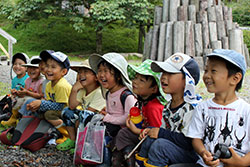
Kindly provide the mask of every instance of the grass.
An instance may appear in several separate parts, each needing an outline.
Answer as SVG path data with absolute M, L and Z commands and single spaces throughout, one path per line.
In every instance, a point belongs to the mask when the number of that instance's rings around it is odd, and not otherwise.
M 10 85 L 6 83 L 0 82 L 0 96 L 2 96 L 10 93 Z

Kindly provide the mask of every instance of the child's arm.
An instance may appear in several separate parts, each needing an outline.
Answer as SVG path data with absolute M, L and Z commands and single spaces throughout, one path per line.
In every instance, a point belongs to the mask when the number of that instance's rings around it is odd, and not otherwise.
M 213 157 L 211 153 L 210 151 L 209 153 L 208 149 L 207 151 L 204 145 L 202 140 L 197 138 L 195 138 L 192 140 L 192 144 L 194 149 L 202 158 L 205 164 L 209 166 L 218 166 L 220 164 L 220 160 L 218 159 L 213 161 Z
M 232 157 L 229 159 L 220 159 L 225 165 L 223 166 L 228 167 L 233 167 L 238 166 L 236 167 L 250 166 L 250 152 L 249 152 L 244 156 L 242 157 L 237 154 L 234 150 L 234 149 L 230 147 L 229 149 L 232 154 Z
M 76 82 L 73 86 L 71 90 L 71 92 L 69 98 L 69 107 L 72 111 L 73 110 L 79 105 L 79 101 L 77 101 L 77 94 L 79 90 L 83 88 L 80 82 L 78 81 L 76 81 Z
M 141 132 L 141 129 L 137 128 L 134 123 L 130 120 L 129 116 L 126 120 L 126 125 L 134 134 L 138 134 L 138 136 Z
M 58 111 L 62 110 L 65 104 L 63 103 L 59 103 L 46 100 L 36 100 L 34 101 L 30 102 L 32 103 L 27 104 L 27 110 L 29 110 L 33 112 L 36 112 L 38 110 L 44 112 L 48 111 L 49 110 L 54 110 Z

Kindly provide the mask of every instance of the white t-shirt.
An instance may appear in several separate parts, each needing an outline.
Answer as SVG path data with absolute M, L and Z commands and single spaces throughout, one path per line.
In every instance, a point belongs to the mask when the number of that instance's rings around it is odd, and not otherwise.
M 217 104 L 210 99 L 209 100 L 201 102 L 195 109 L 193 117 L 189 129 L 187 136 L 193 138 L 197 138 L 202 139 L 207 150 L 213 154 L 216 144 L 222 143 L 234 148 L 241 152 L 246 153 L 250 152 L 250 105 L 242 99 L 239 99 L 225 106 Z M 200 156 L 200 160 L 197 162 L 205 166 L 206 166 Z M 223 166 L 222 162 L 219 166 Z

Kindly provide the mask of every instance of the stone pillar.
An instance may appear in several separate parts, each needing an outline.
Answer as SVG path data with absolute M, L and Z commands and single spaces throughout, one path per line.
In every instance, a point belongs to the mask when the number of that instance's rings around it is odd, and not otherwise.
M 152 39 L 153 30 L 151 28 L 147 34 L 146 33 L 144 45 L 143 56 L 144 54 L 143 60 L 149 59 L 150 58 Z
M 173 23 L 175 22 L 168 22 L 166 28 L 165 44 L 165 55 L 164 60 L 165 60 L 170 57 L 173 53 Z
M 184 53 L 184 42 L 185 44 L 184 38 L 185 26 L 183 21 L 177 21 L 176 23 L 175 21 L 173 28 L 174 26 L 173 31 L 173 53 L 180 52 Z
M 159 25 L 161 23 L 162 15 L 162 7 L 158 6 L 155 6 L 154 19 L 154 25 Z
M 168 17 L 169 13 L 168 15 L 169 11 L 169 0 L 163 0 L 163 4 L 162 15 L 162 21 L 163 23 L 167 23 L 169 19 L 168 20 L 169 15 Z
M 195 47 L 195 55 L 198 56 L 202 56 L 203 50 L 202 35 L 202 31 L 201 24 L 195 24 L 194 27 L 194 31 Z
M 159 39 L 158 50 L 157 61 L 163 61 L 164 59 L 165 44 L 166 28 L 166 23 L 161 23 L 160 26 L 159 35 Z
M 236 51 L 242 54 L 243 53 L 242 48 L 242 38 L 243 34 L 241 30 L 239 29 L 232 29 L 234 30 L 230 30 L 229 33 L 229 49 L 235 50 Z
M 203 49 L 210 48 L 210 44 L 209 33 L 209 29 L 208 22 L 206 21 L 204 21 L 200 24 L 202 24 L 202 31 L 203 45 Z
M 169 9 L 169 21 L 177 21 L 178 17 L 177 16 L 177 9 L 180 5 L 180 0 L 170 0 Z
M 229 49 L 229 44 L 228 37 L 225 36 L 221 38 L 222 46 L 223 49 Z
M 188 15 L 187 6 L 179 6 L 178 9 L 178 21 L 187 21 L 188 19 Z
M 216 22 L 216 12 L 215 7 L 209 7 L 207 10 L 208 17 L 208 21 L 211 22 Z
M 188 20 L 194 21 L 195 24 L 196 21 L 196 10 L 195 5 L 189 5 L 188 8 Z
M 250 60 L 249 55 L 249 51 L 246 44 L 244 44 L 244 49 L 246 61 L 248 68 L 250 65 Z
M 229 30 L 233 29 L 233 24 L 232 20 L 225 20 L 225 26 L 226 36 L 229 36 Z
M 201 1 L 197 0 L 190 0 L 190 4 L 193 5 L 195 5 L 196 9 L 196 11 L 199 11 L 199 5 L 200 7 L 199 2 Z
M 189 4 L 189 0 L 181 0 L 181 5 L 184 6 L 188 6 Z
M 217 41 L 217 29 L 216 22 L 209 22 L 209 28 L 210 42 Z
M 223 6 L 223 16 L 224 18 L 222 19 L 227 20 L 229 19 L 228 12 L 228 7 L 227 6 Z
M 223 19 L 223 17 L 222 6 L 215 6 L 216 13 L 216 17 L 217 21 L 222 21 Z
M 159 25 L 155 25 L 153 29 L 152 41 L 151 44 L 152 42 L 151 49 L 150 59 L 155 60 L 156 60 L 157 55 L 158 37 L 159 29 Z
M 214 6 L 214 0 L 207 0 L 207 4 L 209 4 L 207 6 L 209 7 Z
M 206 10 L 208 7 L 208 1 L 206 0 L 200 0 L 199 9 L 202 10 Z
M 221 41 L 212 41 L 211 43 L 213 51 L 215 49 L 222 49 L 222 45 Z
M 232 20 L 232 8 L 228 8 L 228 20 Z
M 217 21 L 217 32 L 218 38 L 220 41 L 222 37 L 226 36 L 225 26 L 225 22 L 223 21 Z
M 189 21 L 185 22 L 185 54 L 189 55 L 194 57 L 195 55 L 194 37 L 194 28 L 193 23 L 192 21 Z

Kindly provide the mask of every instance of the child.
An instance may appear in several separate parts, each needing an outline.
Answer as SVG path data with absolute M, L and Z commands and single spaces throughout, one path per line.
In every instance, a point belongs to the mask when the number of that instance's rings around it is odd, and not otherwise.
M 12 68 L 16 75 L 12 80 L 11 85 L 11 93 L 13 98 L 12 99 L 14 102 L 17 98 L 18 100 L 18 94 L 17 94 L 21 87 L 24 88 L 25 86 L 25 80 L 29 77 L 27 73 L 26 72 L 26 67 L 22 66 L 23 65 L 27 63 L 29 59 L 27 55 L 24 53 L 16 53 L 12 58 Z M 1 124 L 5 126 L 10 126 L 15 125 L 18 115 L 18 109 L 12 109 L 12 114 L 9 120 L 7 121 L 1 121 Z M 5 106 L 5 108 L 7 107 L 9 106 Z
M 28 71 L 29 78 L 26 79 L 25 84 L 25 88 L 21 88 L 21 90 L 17 91 L 20 93 L 18 93 L 20 97 L 23 97 L 23 102 L 20 104 L 21 108 L 18 112 L 23 115 L 30 115 L 30 113 L 28 113 L 26 109 L 26 105 L 31 102 L 29 101 L 32 99 L 40 99 L 43 97 L 42 88 L 42 84 L 44 80 L 40 72 L 39 64 L 41 60 L 39 56 L 33 56 L 28 64 L 23 65 L 23 66 L 27 67 L 27 73 Z
M 198 164 L 202 166 L 235 166 L 250 166 L 250 147 L 249 143 L 250 139 L 250 105 L 242 99 L 237 97 L 236 92 L 242 87 L 243 77 L 246 71 L 246 64 L 244 56 L 232 50 L 218 49 L 212 52 L 211 54 L 207 55 L 208 59 L 203 77 L 203 80 L 209 93 L 214 93 L 214 97 L 201 103 L 196 107 L 190 127 L 187 136 L 193 138 L 192 145 L 200 157 Z M 215 148 L 220 144 L 224 144 L 224 146 L 228 147 L 232 157 L 228 159 L 224 159 L 215 153 Z
M 76 82 L 73 86 L 70 94 L 69 101 L 69 107 L 66 107 L 62 112 L 62 117 L 67 130 L 69 134 L 69 138 L 63 143 L 58 145 L 57 146 L 56 148 L 60 150 L 68 150 L 75 147 L 76 134 L 75 130 L 76 126 L 76 121 L 79 120 L 79 115 L 84 113 L 88 111 L 85 110 L 94 111 L 92 112 L 96 113 L 100 112 L 106 105 L 105 104 L 105 100 L 102 95 L 101 89 L 95 73 L 90 67 L 88 60 L 85 60 L 81 65 L 73 66 L 70 68 L 78 73 L 78 78 Z M 83 108 L 80 110 L 76 107 L 80 105 Z
M 138 160 L 145 160 L 144 163 L 145 166 L 164 166 L 172 164 L 181 163 L 191 163 L 195 162 L 198 158 L 195 152 L 192 147 L 191 140 L 190 138 L 186 137 L 187 132 L 195 105 L 201 100 L 199 96 L 196 96 L 194 90 L 195 86 L 199 81 L 200 74 L 198 65 L 193 58 L 189 56 L 182 53 L 176 53 L 163 62 L 153 62 L 151 65 L 151 69 L 156 72 L 163 72 L 161 78 L 161 83 L 163 91 L 167 94 L 171 94 L 171 100 L 165 107 L 163 111 L 163 121 L 165 128 L 147 128 L 141 133 L 140 137 L 144 139 L 145 135 L 149 135 L 148 136 L 142 145 L 139 154 L 137 157 Z
M 127 116 L 131 107 L 133 107 L 136 102 L 136 98 L 132 95 L 128 95 L 125 101 L 124 108 L 120 100 L 120 96 L 123 91 L 127 89 L 131 90 L 131 86 L 130 81 L 127 74 L 127 62 L 123 56 L 119 54 L 115 53 L 107 53 L 102 56 L 98 55 L 94 55 L 90 56 L 89 61 L 91 68 L 97 73 L 97 77 L 102 87 L 108 90 L 107 94 L 103 94 L 106 98 L 106 109 L 99 112 L 104 115 L 103 120 L 106 126 L 107 132 L 113 137 L 115 137 L 120 129 L 125 126 Z
M 160 73 L 156 73 L 151 70 L 150 66 L 152 62 L 150 59 L 146 60 L 138 67 L 131 65 L 128 66 L 128 73 L 130 78 L 132 79 L 133 93 L 137 95 L 138 101 L 138 108 L 141 110 L 144 121 L 143 122 L 143 128 L 150 126 L 157 127 L 161 126 L 162 115 L 162 111 L 167 101 L 163 98 L 166 96 L 163 92 L 160 86 Z M 117 150 L 113 154 L 113 160 L 112 166 L 121 166 L 121 162 L 124 162 L 124 154 L 128 154 L 139 141 L 139 135 L 142 130 L 136 127 L 130 120 L 128 116 L 126 123 L 127 127 L 120 130 L 116 138 L 116 146 Z M 129 159 L 126 160 L 126 165 L 127 167 L 131 166 L 135 166 L 135 158 L 133 154 Z
M 70 65 L 68 58 L 64 53 L 60 52 L 56 52 L 52 53 L 46 50 L 47 51 L 42 51 L 40 54 L 40 58 L 46 62 L 46 73 L 47 79 L 51 81 L 46 85 L 46 100 L 37 100 L 27 104 L 27 110 L 34 112 L 38 111 L 44 113 L 44 116 L 46 120 L 56 127 L 63 136 L 63 138 L 57 139 L 56 143 L 61 143 L 65 141 L 67 138 L 68 134 L 66 130 L 63 126 L 63 122 L 61 118 L 61 113 L 64 107 L 67 106 L 68 102 L 69 95 L 72 87 L 67 81 L 64 77 L 67 73 L 69 69 Z

